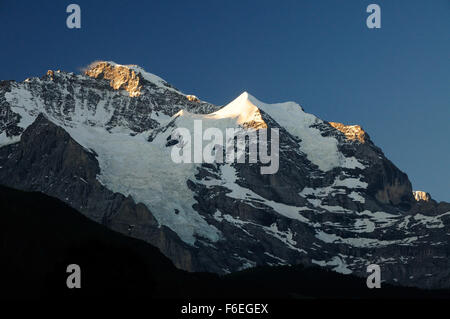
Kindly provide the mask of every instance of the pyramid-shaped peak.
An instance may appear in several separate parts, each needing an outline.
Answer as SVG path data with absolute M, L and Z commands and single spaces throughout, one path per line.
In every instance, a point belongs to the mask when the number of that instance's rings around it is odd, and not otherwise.
M 261 103 L 259 100 L 252 95 L 246 91 L 242 92 L 237 98 L 230 103 L 230 104 L 236 101 L 236 102 L 239 101 L 243 102 L 248 100 L 250 103 L 255 104 Z
M 263 121 L 259 108 L 250 100 L 251 94 L 244 92 L 231 102 L 217 111 L 208 115 L 207 117 L 217 119 L 234 118 L 238 124 L 248 127 L 257 128 L 266 128 L 267 124 Z

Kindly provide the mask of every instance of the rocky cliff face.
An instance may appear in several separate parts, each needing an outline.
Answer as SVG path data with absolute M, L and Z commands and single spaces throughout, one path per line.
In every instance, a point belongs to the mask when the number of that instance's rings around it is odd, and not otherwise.
M 348 139 L 353 141 L 357 139 L 360 143 L 365 143 L 366 132 L 358 125 L 345 125 L 341 123 L 333 122 L 329 122 L 329 124 L 343 133 L 346 137 Z
M 413 191 L 413 195 L 416 201 L 425 201 L 427 202 L 431 200 L 431 197 L 429 193 L 422 191 Z
M 105 225 L 112 229 L 136 238 L 145 239 L 164 251 L 167 256 L 171 258 L 175 265 L 184 269 L 195 269 L 189 247 L 181 241 L 175 233 L 165 226 L 160 227 L 152 214 L 145 205 L 135 202 L 131 197 L 110 191 L 95 178 L 99 172 L 99 167 L 94 153 L 85 149 L 70 137 L 68 133 L 48 120 L 41 113 L 33 123 L 22 133 L 20 142 L 0 148 L 0 160 L 1 164 L 0 177 L 2 184 L 29 191 L 40 191 L 54 197 L 61 199 L 97 222 Z
M 63 200 L 92 219 L 122 233 L 144 240 L 155 245 L 179 267 L 187 270 L 226 273 L 258 265 L 315 264 L 343 273 L 366 275 L 366 266 L 375 263 L 381 266 L 383 279 L 394 283 L 425 287 L 450 287 L 448 231 L 450 204 L 431 201 L 415 201 L 408 176 L 389 161 L 361 127 L 323 121 L 305 111 L 296 103 L 266 104 L 245 93 L 228 105 L 221 108 L 184 94 L 160 78 L 135 66 L 123 66 L 108 62 L 98 62 L 82 75 L 51 71 L 41 78 L 32 78 L 20 83 L 9 81 L 0 82 L 0 183 L 20 189 L 40 191 Z M 193 129 L 195 120 L 202 120 L 204 128 L 215 127 L 224 131 L 231 127 L 244 134 L 255 131 L 260 137 L 266 128 L 277 128 L 279 132 L 279 168 L 276 174 L 263 175 L 259 172 L 264 163 L 174 163 L 171 158 L 172 149 L 181 143 L 171 134 L 178 128 Z
M 142 84 L 142 77 L 133 70 L 126 66 L 114 66 L 108 63 L 104 62 L 100 62 L 92 65 L 85 73 L 88 76 L 98 79 L 103 79 L 110 80 L 110 86 L 116 90 L 123 89 L 128 92 L 130 97 L 135 97 L 140 96 L 141 92 Z

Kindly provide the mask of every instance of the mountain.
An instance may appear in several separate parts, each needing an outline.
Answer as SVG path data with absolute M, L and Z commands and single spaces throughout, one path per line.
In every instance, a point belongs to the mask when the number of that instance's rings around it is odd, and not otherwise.
M 349 275 L 343 275 L 317 267 L 291 266 L 275 267 L 260 267 L 224 276 L 204 273 L 189 273 L 178 269 L 158 249 L 147 243 L 115 232 L 89 219 L 59 200 L 37 192 L 24 192 L 0 186 L 0 216 L 2 223 L 0 234 L 2 245 L 0 252 L 0 299 L 46 299 L 103 298 L 124 300 L 128 299 L 145 298 L 147 307 L 152 299 L 166 299 L 229 298 L 287 298 L 291 299 L 312 298 L 441 298 L 450 296 L 449 290 L 432 291 L 383 285 L 383 289 L 368 290 L 365 285 L 365 279 Z M 69 275 L 66 271 L 68 264 L 79 264 L 81 271 L 81 289 L 67 289 L 66 280 Z M 165 312 L 179 311 L 177 307 L 166 307 Z M 153 310 L 162 301 L 158 301 L 151 306 Z
M 318 265 L 345 274 L 367 276 L 366 267 L 371 264 L 380 264 L 383 280 L 395 284 L 428 288 L 446 288 L 450 286 L 449 232 L 450 204 L 436 202 L 429 197 L 417 200 L 407 175 L 398 169 L 371 140 L 368 134 L 359 126 L 324 121 L 306 112 L 295 102 L 266 104 L 245 92 L 225 107 L 216 106 L 181 92 L 162 79 L 136 66 L 125 66 L 110 62 L 97 62 L 80 75 L 52 70 L 40 78 L 30 78 L 22 82 L 0 81 L 0 183 L 17 189 L 42 192 L 61 200 L 91 219 L 125 235 L 143 240 L 157 247 L 181 269 L 226 274 L 257 266 L 298 265 Z M 223 162 L 201 163 L 195 160 L 188 163 L 177 163 L 171 158 L 174 149 L 187 144 L 175 134 L 179 129 L 194 130 L 200 119 L 204 129 L 216 128 L 225 133 L 230 128 L 243 135 L 255 132 L 260 139 L 263 133 L 279 129 L 278 171 L 274 174 L 260 174 L 269 165 L 258 159 L 255 163 Z M 248 148 L 236 149 L 248 157 Z

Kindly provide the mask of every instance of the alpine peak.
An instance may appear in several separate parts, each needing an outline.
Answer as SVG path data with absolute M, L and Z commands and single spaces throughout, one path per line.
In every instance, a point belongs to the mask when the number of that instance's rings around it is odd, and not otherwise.
M 267 124 L 262 118 L 260 110 L 256 104 L 259 103 L 253 103 L 256 99 L 252 97 L 249 93 L 244 92 L 234 100 L 219 110 L 207 116 L 209 118 L 217 119 L 230 118 L 235 118 L 238 124 L 246 127 L 250 127 L 256 129 L 267 128 Z
M 107 62 L 93 62 L 85 72 L 86 75 L 95 78 L 110 80 L 110 84 L 115 90 L 124 89 L 128 92 L 130 97 L 140 96 L 141 92 L 141 77 L 132 69 L 128 66 L 124 66 L 111 63 Z
M 110 85 L 116 90 L 123 89 L 127 91 L 130 97 L 136 97 L 141 95 L 141 90 L 145 80 L 160 88 L 175 91 L 180 93 L 164 80 L 161 78 L 151 73 L 147 72 L 142 68 L 136 65 L 121 65 L 111 61 L 97 61 L 90 64 L 85 72 L 85 75 L 95 78 L 110 80 Z

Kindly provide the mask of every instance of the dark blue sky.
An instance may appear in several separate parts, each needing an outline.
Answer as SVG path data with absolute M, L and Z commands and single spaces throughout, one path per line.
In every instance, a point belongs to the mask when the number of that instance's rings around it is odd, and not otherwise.
M 397 166 L 409 175 L 414 188 L 429 191 L 435 199 L 450 201 L 450 0 L 412 0 L 282 1 L 245 0 L 173 1 L 17 1 L 0 1 L 0 79 L 22 80 L 30 76 L 42 76 L 49 68 L 76 72 L 94 60 L 112 60 L 122 64 L 137 64 L 164 78 L 184 92 L 197 95 L 202 99 L 220 105 L 228 102 L 246 90 L 264 102 L 297 101 L 308 111 L 325 120 L 362 125 L 374 141 Z M 80 31 L 66 28 L 66 5 L 77 2 L 81 7 L 82 19 Z M 366 6 L 374 2 L 381 6 L 382 29 L 371 30 L 366 27 Z

